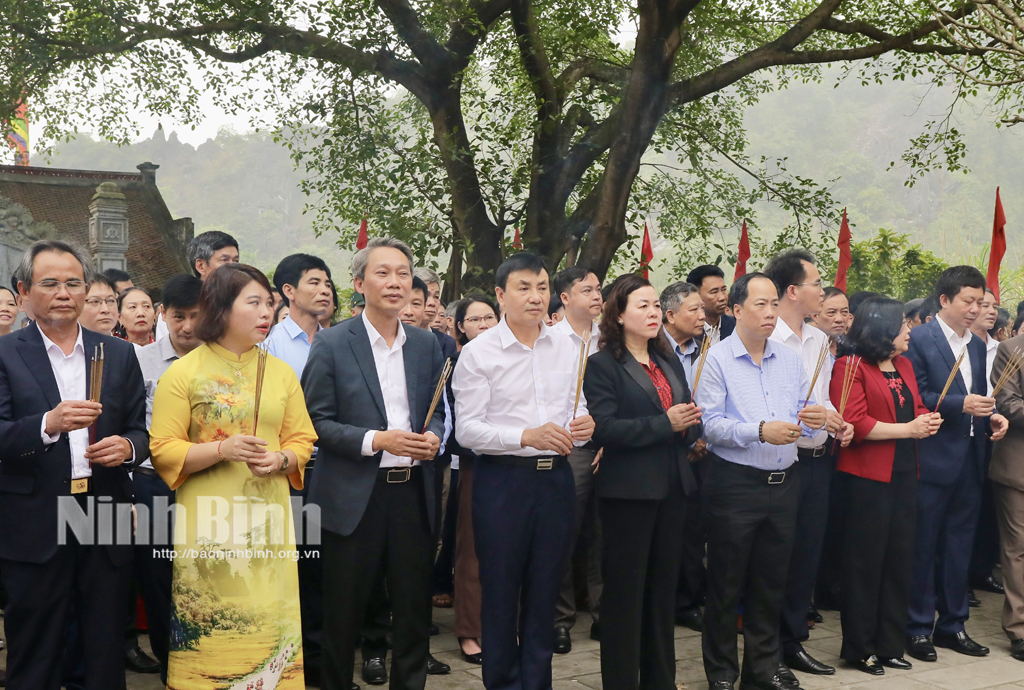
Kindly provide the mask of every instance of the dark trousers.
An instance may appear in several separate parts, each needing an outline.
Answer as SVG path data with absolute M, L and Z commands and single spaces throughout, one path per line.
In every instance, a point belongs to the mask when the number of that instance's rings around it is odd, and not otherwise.
M 809 638 L 807 613 L 811 604 L 827 526 L 831 483 L 834 467 L 831 458 L 826 455 L 819 457 L 803 457 L 792 467 L 799 479 L 799 504 L 794 541 L 780 623 L 780 645 L 784 656 L 798 654 L 802 649 L 802 643 Z
M 677 481 L 664 500 L 627 500 L 602 498 L 600 506 L 604 543 L 603 581 L 608 595 L 603 609 L 601 635 L 601 667 L 603 684 L 617 690 L 674 690 L 676 673 L 674 647 L 674 606 L 683 546 L 683 532 L 687 501 Z
M 499 465 L 482 457 L 474 464 L 473 497 L 473 524 L 482 592 L 481 623 L 485 652 L 483 658 L 483 679 L 486 690 L 549 690 L 552 682 L 551 661 L 553 655 L 555 606 L 563 574 L 564 558 L 573 530 L 575 492 L 572 470 L 564 459 L 551 470 L 538 470 L 531 467 Z
M 583 537 L 585 572 L 591 615 L 595 623 L 599 621 L 602 590 L 601 565 L 601 541 L 600 523 L 595 492 L 596 478 L 592 465 L 597 451 L 585 448 L 574 448 L 568 458 L 574 476 L 575 490 L 575 519 L 572 536 L 565 560 L 565 569 L 557 603 L 555 625 L 572 629 L 576 621 L 576 602 L 573 567 L 575 553 Z
M 323 573 L 322 550 L 318 557 L 306 552 L 319 548 L 312 544 L 308 545 L 298 544 L 299 559 L 297 563 L 301 621 L 304 673 L 307 684 L 318 684 L 321 677 L 321 659 L 323 640 Z M 302 505 L 306 507 L 308 500 L 308 488 L 311 484 L 315 466 L 306 466 L 304 480 L 303 490 L 290 489 L 291 495 L 301 497 Z M 301 523 L 296 519 L 296 531 L 301 530 Z
M 118 567 L 112 564 L 106 546 L 80 546 L 70 537 L 69 544 L 58 547 L 56 554 L 47 562 L 39 564 L 7 560 L 0 561 L 0 574 L 9 597 L 4 622 L 7 639 L 7 687 L 16 690 L 57 690 L 61 687 L 62 656 L 68 633 L 66 627 L 70 605 L 73 598 L 84 651 L 85 675 L 84 687 L 88 690 L 118 690 L 125 687 L 123 640 L 125 625 L 124 611 L 132 570 L 131 561 Z
M 982 475 L 983 479 L 979 516 L 972 551 L 969 573 L 969 581 L 973 583 L 980 582 L 991 576 L 994 569 L 1000 558 L 1000 539 L 994 499 L 992 481 L 988 479 L 988 467 L 991 456 L 992 444 L 986 443 L 986 460 Z
M 454 567 L 456 532 L 456 528 L 459 506 L 459 493 L 458 486 L 460 471 L 452 467 L 450 474 L 449 487 L 447 502 L 444 511 L 441 533 L 441 545 L 434 566 L 432 576 L 432 594 L 454 594 Z M 442 485 L 439 480 L 437 484 Z
M 838 610 L 840 606 L 840 597 L 843 551 L 843 526 L 845 518 L 845 482 L 833 481 L 830 488 L 829 509 L 815 589 L 814 603 L 817 608 Z M 830 459 L 834 470 L 838 455 L 835 448 Z
M 391 631 L 391 607 L 388 598 L 386 585 L 384 580 L 380 579 L 375 584 L 365 611 L 363 623 L 360 632 L 361 655 L 364 662 L 374 658 L 385 659 L 388 651 L 388 636 Z
M 154 654 L 161 665 L 161 679 L 166 685 L 166 678 L 170 639 L 170 628 L 172 601 L 171 593 L 173 570 L 173 559 L 154 557 L 154 550 L 170 548 L 171 544 L 136 545 L 134 557 L 135 575 L 145 608 L 150 642 Z M 154 499 L 159 496 L 166 497 L 170 506 L 175 502 L 175 494 L 162 479 L 137 471 L 133 475 L 136 503 L 148 507 L 151 520 L 165 518 L 153 512 Z M 168 518 L 166 535 L 173 537 L 173 526 Z M 135 607 L 134 596 L 128 605 Z
M 468 454 L 460 458 L 459 489 L 459 505 L 457 525 L 454 584 L 455 595 L 453 604 L 455 620 L 453 633 L 460 639 L 469 638 L 480 640 L 481 634 L 480 628 L 481 592 L 479 576 L 479 565 L 476 553 L 472 516 L 472 492 L 475 457 Z
M 948 487 L 920 481 L 917 488 L 917 514 L 910 617 L 907 635 L 931 635 L 933 631 L 948 634 L 961 633 L 969 614 L 967 598 L 969 561 L 979 512 L 982 481 L 981 440 L 975 440 L 957 481 Z
M 841 657 L 849 661 L 861 660 L 873 654 L 883 657 L 902 657 L 904 652 L 914 548 L 916 509 L 916 470 L 893 472 L 890 483 L 843 474 L 840 481 L 844 482 L 847 496 L 846 519 L 851 526 L 843 545 L 843 601 L 841 618 L 843 635 Z
M 742 672 L 743 679 L 766 682 L 774 676 L 778 668 L 779 644 L 779 621 L 796 527 L 800 487 L 798 474 L 788 471 L 784 483 L 768 484 L 767 473 L 712 457 L 712 464 L 703 487 L 708 519 L 708 595 L 704 616 L 703 647 L 704 664 L 709 684 L 719 681 L 735 682 L 740 676 L 736 627 L 741 595 L 743 603 L 743 632 L 745 647 Z
M 705 510 L 701 492 L 687 498 L 685 519 L 682 527 L 683 537 L 683 551 L 676 597 L 675 612 L 679 616 L 700 612 L 700 608 L 706 596 L 707 576 L 704 561 L 706 549 L 706 529 Z M 701 488 L 711 462 L 706 455 L 703 459 L 691 464 L 699 488 Z
M 394 690 L 422 690 L 425 684 L 428 647 L 429 612 L 425 604 L 429 596 L 429 581 L 433 552 L 433 542 L 425 505 L 422 471 L 414 467 L 410 482 L 387 484 L 386 470 L 380 471 L 360 523 L 350 535 L 343 536 L 324 529 L 322 534 L 324 619 L 324 637 L 321 669 L 323 690 L 351 690 L 355 648 L 374 587 L 385 580 L 393 616 L 393 649 L 390 687 Z

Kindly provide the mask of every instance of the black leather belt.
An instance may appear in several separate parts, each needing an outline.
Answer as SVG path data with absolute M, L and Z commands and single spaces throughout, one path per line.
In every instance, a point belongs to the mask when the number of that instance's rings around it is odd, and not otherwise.
M 551 456 L 525 457 L 506 455 L 479 455 L 480 459 L 495 464 L 508 466 L 521 467 L 539 470 L 553 470 L 566 460 L 566 456 Z
M 160 475 L 155 469 L 148 467 L 140 466 L 133 469 L 133 473 L 141 474 L 149 476 L 157 479 L 161 479 Z
M 823 457 L 828 454 L 827 442 L 815 448 L 802 448 L 798 447 L 798 457 L 805 457 L 814 458 Z
M 728 461 L 716 456 L 712 456 L 717 464 L 721 465 L 723 469 L 752 477 L 764 483 L 771 485 L 783 484 L 789 476 L 789 468 L 782 470 L 765 470 Z

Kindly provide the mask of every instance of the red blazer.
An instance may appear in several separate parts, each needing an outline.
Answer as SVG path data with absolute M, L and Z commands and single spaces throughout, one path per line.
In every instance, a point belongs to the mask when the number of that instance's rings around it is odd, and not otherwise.
M 864 438 L 878 422 L 896 423 L 894 400 L 883 373 L 876 365 L 862 360 L 858 368 L 849 394 L 843 418 L 854 426 L 854 438 L 849 447 L 840 449 L 837 470 L 868 479 L 889 483 L 891 479 L 896 445 L 896 441 L 869 441 Z M 914 401 L 915 416 L 929 412 L 923 405 L 912 365 L 904 356 L 893 357 L 893 363 L 909 389 Z M 830 385 L 830 396 L 836 405 L 841 400 L 843 379 L 850 357 L 842 357 L 835 362 Z

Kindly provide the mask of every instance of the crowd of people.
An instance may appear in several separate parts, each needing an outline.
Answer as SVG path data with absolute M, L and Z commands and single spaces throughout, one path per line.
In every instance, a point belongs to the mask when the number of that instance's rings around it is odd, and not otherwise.
M 1003 621 L 1013 658 L 1024 660 L 1024 481 L 1015 461 L 1024 446 L 1024 337 L 974 267 L 944 270 L 929 298 L 907 302 L 827 287 L 810 252 L 788 249 L 728 286 L 721 268 L 705 264 L 659 292 L 643 277 L 626 273 L 608 285 L 582 266 L 549 273 L 541 257 L 513 253 L 496 271 L 494 291 L 443 303 L 440 278 L 397 239 L 375 238 L 353 257 L 351 316 L 337 322 L 338 288 L 325 261 L 305 253 L 287 256 L 268 277 L 239 261 L 238 243 L 226 233 L 208 231 L 188 246 L 194 275 L 173 276 L 155 297 L 120 270 L 97 273 L 82 250 L 56 239 L 29 247 L 0 301 L 0 575 L 4 591 L 8 688 L 125 688 L 125 669 L 158 674 L 168 687 L 357 689 L 357 682 L 414 690 L 451 667 L 430 655 L 433 607 L 454 607 L 454 629 L 465 661 L 480 665 L 486 690 L 544 690 L 552 687 L 552 655 L 570 652 L 579 607 L 591 613 L 590 638 L 600 641 L 602 680 L 608 690 L 674 690 L 676 625 L 701 631 L 705 671 L 712 690 L 800 688 L 799 674 L 835 674 L 804 647 L 822 606 L 841 609 L 843 662 L 874 677 L 938 659 L 936 647 L 975 657 L 990 653 L 964 632 L 977 587 L 1006 594 Z M 137 602 L 141 598 L 154 660 L 138 647 Z

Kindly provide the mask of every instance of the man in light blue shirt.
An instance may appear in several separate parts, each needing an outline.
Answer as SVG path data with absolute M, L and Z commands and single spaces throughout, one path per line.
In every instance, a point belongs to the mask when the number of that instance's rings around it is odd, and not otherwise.
M 693 389 L 700 343 L 704 333 L 704 327 L 706 320 L 704 304 L 697 287 L 689 283 L 680 281 L 669 286 L 662 291 L 660 298 L 663 314 L 664 336 L 683 367 L 689 388 Z
M 307 361 L 313 339 L 321 327 L 319 319 L 333 310 L 333 288 L 330 270 L 321 258 L 307 254 L 293 254 L 283 259 L 274 271 L 274 283 L 289 308 L 289 315 L 274 327 L 267 338 L 265 347 L 269 353 L 281 359 L 294 369 L 300 380 Z M 311 686 L 320 684 L 320 664 L 323 635 L 322 570 L 320 558 L 306 558 L 307 550 L 300 547 L 298 567 L 305 679 Z M 304 487 L 310 487 L 316 459 L 311 459 L 305 469 Z M 298 491 L 291 489 L 293 495 L 300 496 L 304 506 L 307 500 L 307 488 Z
M 695 399 L 704 412 L 705 437 L 712 462 L 702 489 L 707 511 L 708 593 L 704 618 L 703 655 L 710 690 L 731 690 L 740 678 L 743 690 L 781 690 L 786 687 L 778 678 L 779 620 L 795 533 L 799 493 L 798 479 L 788 470 L 797 460 L 796 440 L 814 435 L 826 424 L 826 409 L 809 398 L 809 380 L 799 355 L 788 348 L 768 341 L 776 325 L 779 299 L 776 284 L 763 274 L 751 273 L 734 282 L 728 299 L 736 320 L 735 333 L 710 348 Z M 745 651 L 741 675 L 738 660 L 736 628 L 741 592 L 743 596 Z

